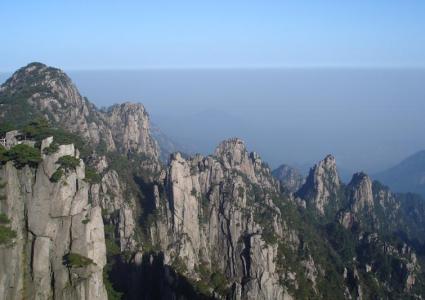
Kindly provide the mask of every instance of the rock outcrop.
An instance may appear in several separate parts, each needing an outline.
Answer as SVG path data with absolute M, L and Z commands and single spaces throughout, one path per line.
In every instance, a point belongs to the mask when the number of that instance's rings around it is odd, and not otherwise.
M 48 155 L 43 154 L 42 161 L 35 170 L 27 166 L 18 169 L 11 160 L 0 168 L 0 177 L 4 187 L 4 200 L 0 201 L 0 210 L 10 221 L 10 228 L 16 233 L 16 237 L 7 244 L 0 245 L 0 299 L 108 299 L 103 282 L 103 268 L 106 263 L 106 254 L 101 207 L 90 204 L 88 195 L 89 185 L 85 180 L 84 163 L 81 159 L 75 170 L 68 169 L 57 182 L 52 182 L 52 175 L 61 167 L 57 163 L 60 157 L 69 156 L 78 158 L 78 153 L 72 145 L 61 145 L 55 153 Z M 52 143 L 52 137 L 42 141 L 42 151 Z
M 149 117 L 142 104 L 135 104 L 126 102 L 122 104 L 113 106 L 108 109 L 106 122 L 111 130 L 114 141 L 121 148 L 124 153 L 130 152 L 142 154 L 157 158 L 159 157 L 159 150 L 156 141 L 151 137 Z
M 335 159 L 332 155 L 328 155 L 325 159 L 316 164 L 310 171 L 305 183 L 296 194 L 296 196 L 307 201 L 307 203 L 315 207 L 320 214 L 324 216 L 326 208 L 330 205 L 335 205 L 335 203 L 338 199 L 338 194 L 340 187 L 340 182 Z
M 100 144 L 110 151 L 118 150 L 124 153 L 129 152 L 140 153 L 158 160 L 159 150 L 156 141 L 151 137 L 150 132 L 149 116 L 142 104 L 125 103 L 113 106 L 106 111 L 99 110 L 85 98 L 81 96 L 79 92 L 68 76 L 61 70 L 38 63 L 32 63 L 14 73 L 0 88 L 0 99 L 4 99 L 0 114 L 0 118 L 22 124 L 32 117 L 43 116 L 53 123 L 73 133 L 77 133 L 96 146 Z M 30 115 L 21 114 L 26 111 Z
M 278 184 L 270 175 L 270 170 L 264 166 L 259 156 L 254 153 L 248 154 L 244 142 L 238 139 L 230 139 L 217 146 L 214 156 L 203 157 L 199 155 L 187 161 L 179 153 L 173 156 L 167 173 L 166 184 L 170 192 L 169 202 L 158 199 L 160 215 L 152 232 L 152 238 L 165 251 L 165 262 L 172 265 L 181 260 L 187 268 L 185 275 L 200 279 L 199 268 L 204 268 L 211 272 L 223 274 L 227 278 L 225 288 L 231 290 L 235 299 L 283 299 L 285 291 L 280 284 L 276 266 L 277 246 L 265 238 L 265 231 L 273 231 L 272 235 L 279 237 L 284 235 L 279 211 L 271 200 L 272 195 L 278 191 Z M 260 218 L 262 210 L 272 211 L 270 219 Z

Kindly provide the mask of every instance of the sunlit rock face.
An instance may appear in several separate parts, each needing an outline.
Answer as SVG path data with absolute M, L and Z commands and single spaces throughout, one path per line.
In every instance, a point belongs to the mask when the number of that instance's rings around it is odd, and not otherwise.
M 52 182 L 51 177 L 58 168 L 57 162 L 60 157 L 67 156 L 79 157 L 72 144 L 59 146 L 58 151 L 50 155 L 43 154 L 43 159 L 36 169 L 26 166 L 18 170 L 11 161 L 0 168 L 0 177 L 4 187 L 4 199 L 0 203 L 1 210 L 10 220 L 10 226 L 18 236 L 9 244 L 0 246 L 0 299 L 107 299 L 106 291 L 103 282 L 103 268 L 106 263 L 106 254 L 103 223 L 100 207 L 89 203 L 88 185 L 84 180 L 84 164 L 82 160 L 76 169 L 67 171 L 58 182 Z M 68 254 L 77 254 L 87 259 L 87 263 L 81 266 L 69 266 L 64 261 Z M 42 141 L 42 150 L 52 142 L 52 138 Z
M 325 159 L 321 161 L 311 169 L 305 183 L 296 195 L 301 198 L 306 200 L 310 204 L 315 207 L 320 214 L 324 215 L 327 206 L 338 200 L 338 194 L 340 187 L 340 182 L 335 159 L 332 155 L 328 155 Z

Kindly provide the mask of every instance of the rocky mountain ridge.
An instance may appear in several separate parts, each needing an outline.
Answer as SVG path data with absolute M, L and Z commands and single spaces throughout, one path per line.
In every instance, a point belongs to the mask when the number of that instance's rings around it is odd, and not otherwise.
M 156 141 L 150 136 L 150 129 L 149 116 L 142 104 L 134 104 L 128 102 L 113 106 L 104 111 L 99 110 L 85 98 L 81 96 L 79 92 L 68 76 L 61 70 L 38 63 L 32 63 L 13 74 L 0 88 L 0 94 L 2 105 L 0 116 L 4 122 L 12 121 L 15 125 L 25 123 L 30 117 L 42 116 L 57 126 L 64 128 L 73 133 L 78 133 L 95 147 L 101 145 L 108 151 L 114 151 L 138 153 L 143 153 L 155 159 L 158 159 L 159 151 Z M 24 114 L 28 112 L 30 116 Z
M 0 272 L 0 288 L 9 299 L 21 299 L 23 294 L 32 299 L 56 298 L 61 299 L 234 299 L 353 299 L 402 298 L 422 299 L 425 292 L 424 264 L 425 206 L 423 201 L 409 194 L 403 195 L 395 194 L 363 173 L 356 174 L 347 186 L 340 181 L 335 159 L 330 155 L 313 167 L 304 183 L 290 192 L 283 187 L 257 153 L 248 151 L 244 142 L 236 137 L 220 143 L 212 155 L 185 157 L 178 153 L 172 154 L 166 166 L 159 161 L 161 153 L 150 131 L 149 116 L 142 105 L 127 103 L 116 105 L 104 111 L 97 109 L 84 98 L 62 71 L 36 63 L 19 70 L 0 89 L 0 123 L 9 122 L 17 129 L 14 142 L 6 149 L 0 148 L 0 174 L 6 182 L 1 191 L 0 210 L 10 221 L 10 225 L 1 225 L 0 229 L 16 231 L 16 236 L 9 234 L 9 243 L 0 246 L 1 270 L 23 270 Z M 28 160 L 27 154 L 36 152 L 41 159 Z M 15 144 L 28 144 L 24 152 Z M 25 117 L 13 111 L 26 111 Z M 48 122 L 38 119 L 43 116 Z

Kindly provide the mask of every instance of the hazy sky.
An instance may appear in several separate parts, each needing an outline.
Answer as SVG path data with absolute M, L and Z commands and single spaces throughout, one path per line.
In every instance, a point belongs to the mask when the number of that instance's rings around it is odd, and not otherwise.
M 0 71 L 11 71 L 32 61 L 39 61 L 65 69 L 134 69 L 148 67 L 162 68 L 179 67 L 325 66 L 353 66 L 357 67 L 392 66 L 414 67 L 425 66 L 425 0 L 406 0 L 304 1 L 160 1 L 77 1 L 18 1 L 6 0 L 0 2 L 0 20 L 1 24 Z
M 201 150 L 210 152 L 221 139 L 236 135 L 246 139 L 251 148 L 259 151 L 268 162 L 275 166 L 282 162 L 311 164 L 330 152 L 336 155 L 340 166 L 351 171 L 361 169 L 373 172 L 387 167 L 414 152 L 425 148 L 423 136 L 425 103 L 425 33 L 425 0 L 373 0 L 235 1 L 94 1 L 15 1 L 0 1 L 1 42 L 0 51 L 0 82 L 11 72 L 35 60 L 66 70 L 84 94 L 100 106 L 126 100 L 144 103 L 154 119 L 163 130 L 181 142 L 194 145 Z
M 166 134 L 181 144 L 197 152 L 211 153 L 217 144 L 224 139 L 234 136 L 244 138 L 250 150 L 258 151 L 263 158 L 274 167 L 282 163 L 310 166 L 330 153 L 336 155 L 338 166 L 350 173 L 361 170 L 373 173 L 390 167 L 414 152 L 425 149 L 424 129 L 425 93 L 425 70 L 402 70 L 302 69 L 241 69 L 237 70 L 156 70 L 134 71 L 74 71 L 69 73 L 83 94 L 100 107 L 123 101 L 143 102 L 154 121 Z

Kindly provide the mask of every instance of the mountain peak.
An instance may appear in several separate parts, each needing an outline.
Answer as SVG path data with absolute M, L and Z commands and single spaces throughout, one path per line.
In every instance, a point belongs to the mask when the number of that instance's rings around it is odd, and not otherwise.
M 331 201 L 337 198 L 337 194 L 340 187 L 340 181 L 334 156 L 328 155 L 311 169 L 305 183 L 297 193 L 296 196 L 307 200 L 314 205 L 320 214 L 325 214 L 325 209 Z
M 62 70 L 52 67 L 50 67 L 42 63 L 38 62 L 33 62 L 17 70 L 3 85 L 3 89 L 10 88 L 19 88 L 30 86 L 35 87 L 38 85 L 47 85 L 53 81 L 60 81 L 63 83 L 67 83 L 72 84 L 70 79 Z
M 324 166 L 329 169 L 333 169 L 335 167 L 336 169 L 336 160 L 334 156 L 330 154 L 328 154 L 323 160 L 318 163 L 323 166 Z
M 236 138 L 232 138 L 222 141 L 217 147 L 214 153 L 215 155 L 224 159 L 230 159 L 233 161 L 241 161 L 243 157 L 247 155 L 246 145 L 245 145 L 244 141 L 239 138 L 234 137 Z
M 351 185 L 355 185 L 365 180 L 370 180 L 369 176 L 365 173 L 361 171 L 362 172 L 358 172 L 354 174 L 353 174 L 352 178 L 349 184 L 351 187 Z
M 363 172 L 359 172 L 354 174 L 350 183 L 349 184 L 351 203 L 353 211 L 357 212 L 365 207 L 369 208 L 373 206 L 373 199 L 372 182 L 368 175 Z
M 157 158 L 159 155 L 159 151 L 157 143 L 151 136 L 150 131 L 150 118 L 143 105 L 139 103 L 135 103 L 125 102 L 125 103 L 114 105 L 108 111 L 108 122 L 111 128 L 112 135 L 117 142 L 126 152 L 143 153 L 147 154 L 149 156 Z
M 24 125 L 36 117 L 44 117 L 56 126 L 64 128 L 85 138 L 94 145 L 104 142 L 107 150 L 115 150 L 119 148 L 125 152 L 142 153 L 155 159 L 160 155 L 157 144 L 150 134 L 150 123 L 149 116 L 142 104 L 126 102 L 112 106 L 107 112 L 100 111 L 85 98 L 81 96 L 78 90 L 66 73 L 59 69 L 35 62 L 19 69 L 3 84 L 0 90 L 0 104 L 3 108 L 0 112 L 0 117 L 3 121 L 13 123 L 17 125 Z

